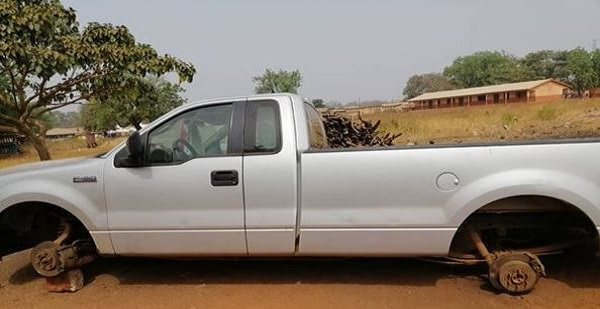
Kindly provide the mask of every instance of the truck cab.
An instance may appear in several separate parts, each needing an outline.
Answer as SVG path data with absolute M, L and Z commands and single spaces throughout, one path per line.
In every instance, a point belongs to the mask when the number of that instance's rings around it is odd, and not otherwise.
M 297 235 L 299 166 L 297 162 L 299 148 L 307 148 L 306 133 L 297 136 L 297 125 L 307 123 L 305 115 L 319 116 L 312 105 L 293 95 L 265 96 L 220 100 L 189 105 L 168 114 L 140 133 L 140 152 L 133 160 L 127 146 L 106 155 L 103 178 L 109 227 L 114 253 L 120 255 L 170 255 L 183 256 L 216 255 L 294 255 Z M 314 128 L 324 137 L 322 124 Z M 306 131 L 306 124 L 298 129 Z M 320 122 L 320 117 L 312 122 Z

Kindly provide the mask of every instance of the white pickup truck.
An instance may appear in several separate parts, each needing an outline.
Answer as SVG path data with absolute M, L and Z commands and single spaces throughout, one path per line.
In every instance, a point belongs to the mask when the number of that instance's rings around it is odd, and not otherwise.
M 299 96 L 286 93 L 211 100 L 185 105 L 166 114 L 113 150 L 97 157 L 36 163 L 0 171 L 0 256 L 33 246 L 31 263 L 42 276 L 52 277 L 90 262 L 96 256 L 209 257 L 418 257 L 441 258 L 457 263 L 488 263 L 491 283 L 497 288 L 508 293 L 527 293 L 544 273 L 544 267 L 537 256 L 581 249 L 597 252 L 600 217 L 600 143 L 596 140 L 443 146 L 437 145 L 381 148 L 329 149 L 320 114 Z

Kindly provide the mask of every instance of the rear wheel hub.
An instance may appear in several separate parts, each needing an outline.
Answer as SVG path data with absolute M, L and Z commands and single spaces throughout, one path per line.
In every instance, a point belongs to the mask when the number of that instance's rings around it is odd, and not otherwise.
M 525 252 L 520 253 L 507 253 L 501 254 L 495 259 L 490 268 L 490 283 L 496 288 L 510 294 L 526 294 L 533 290 L 539 280 L 540 276 L 545 275 L 543 266 L 537 257 Z

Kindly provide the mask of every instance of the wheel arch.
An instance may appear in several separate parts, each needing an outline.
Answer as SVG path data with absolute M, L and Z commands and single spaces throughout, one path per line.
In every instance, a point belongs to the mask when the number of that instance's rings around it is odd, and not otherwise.
M 80 211 L 72 211 L 79 209 L 75 207 L 65 207 L 64 204 L 50 202 L 40 199 L 34 199 L 32 200 L 20 201 L 3 208 L 0 212 L 0 226 L 6 226 L 14 229 L 10 222 L 14 220 L 20 224 L 32 224 L 35 216 L 41 211 L 45 211 L 54 212 L 72 218 L 90 236 L 100 254 L 104 254 L 109 255 L 114 253 L 108 232 L 100 232 L 93 229 L 94 226 L 90 218 L 86 216 Z M 24 231 L 30 226 L 22 226 Z
M 600 227 L 600 190 L 597 185 L 587 179 L 563 172 L 534 169 L 519 169 L 492 174 L 472 182 L 459 189 L 447 202 L 444 210 L 448 219 L 448 224 L 456 229 L 447 249 L 450 253 L 452 243 L 469 217 L 488 206 L 501 201 L 527 196 L 550 199 L 573 207 L 585 215 L 594 227 L 597 234 Z
M 492 213 L 503 215 L 504 214 L 509 215 L 514 218 L 520 214 L 546 214 L 554 212 L 565 212 L 576 213 L 587 219 L 585 225 L 589 230 L 593 230 L 596 248 L 596 251 L 600 245 L 600 238 L 599 229 L 592 219 L 583 209 L 572 203 L 549 195 L 521 195 L 509 196 L 494 200 L 478 208 L 469 214 L 456 229 L 449 245 L 448 251 L 449 255 L 456 251 L 455 247 L 460 246 L 459 242 L 464 239 L 468 224 L 478 221 L 474 217 L 479 214 Z M 469 221 L 472 217 L 477 221 Z
M 41 204 L 48 205 L 59 208 L 77 218 L 85 227 L 89 231 L 94 231 L 100 228 L 94 219 L 87 215 L 85 211 L 81 209 L 83 207 L 79 207 L 74 203 L 82 202 L 80 198 L 76 196 L 74 198 L 78 202 L 72 202 L 44 192 L 39 192 L 35 193 L 23 193 L 12 195 L 9 199 L 4 200 L 2 204 L 7 206 L 1 207 L 0 215 L 6 211 L 6 210 L 23 205 Z M 83 204 L 87 204 L 87 199 Z M 88 208 L 90 207 L 84 206 L 83 208 Z
M 10 219 L 19 220 L 27 220 L 21 216 L 33 217 L 37 214 L 33 211 L 37 211 L 45 208 L 49 211 L 61 212 L 62 213 L 70 216 L 78 222 L 86 231 L 90 232 L 89 224 L 85 223 L 90 221 L 81 218 L 81 216 L 71 211 L 66 207 L 45 201 L 39 200 L 30 200 L 16 203 L 4 208 L 0 213 L 0 224 L 6 224 Z
M 472 183 L 459 190 L 446 204 L 445 210 L 449 226 L 460 227 L 468 217 L 483 207 L 500 200 L 522 196 L 537 196 L 555 199 L 574 206 L 588 216 L 595 226 L 600 226 L 600 188 L 588 181 L 572 175 L 561 173 L 536 170 L 519 170 L 490 175 Z

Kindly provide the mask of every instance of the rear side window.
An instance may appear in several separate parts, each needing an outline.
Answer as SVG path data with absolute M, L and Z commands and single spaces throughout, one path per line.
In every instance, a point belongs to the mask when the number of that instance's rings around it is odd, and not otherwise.
M 277 153 L 281 148 L 281 131 L 279 107 L 277 101 L 251 101 L 247 103 L 245 119 L 244 138 L 244 153 Z
M 307 117 L 309 133 L 309 140 L 310 148 L 315 149 L 321 149 L 329 147 L 321 115 L 314 107 L 306 103 L 305 102 L 304 107 Z

